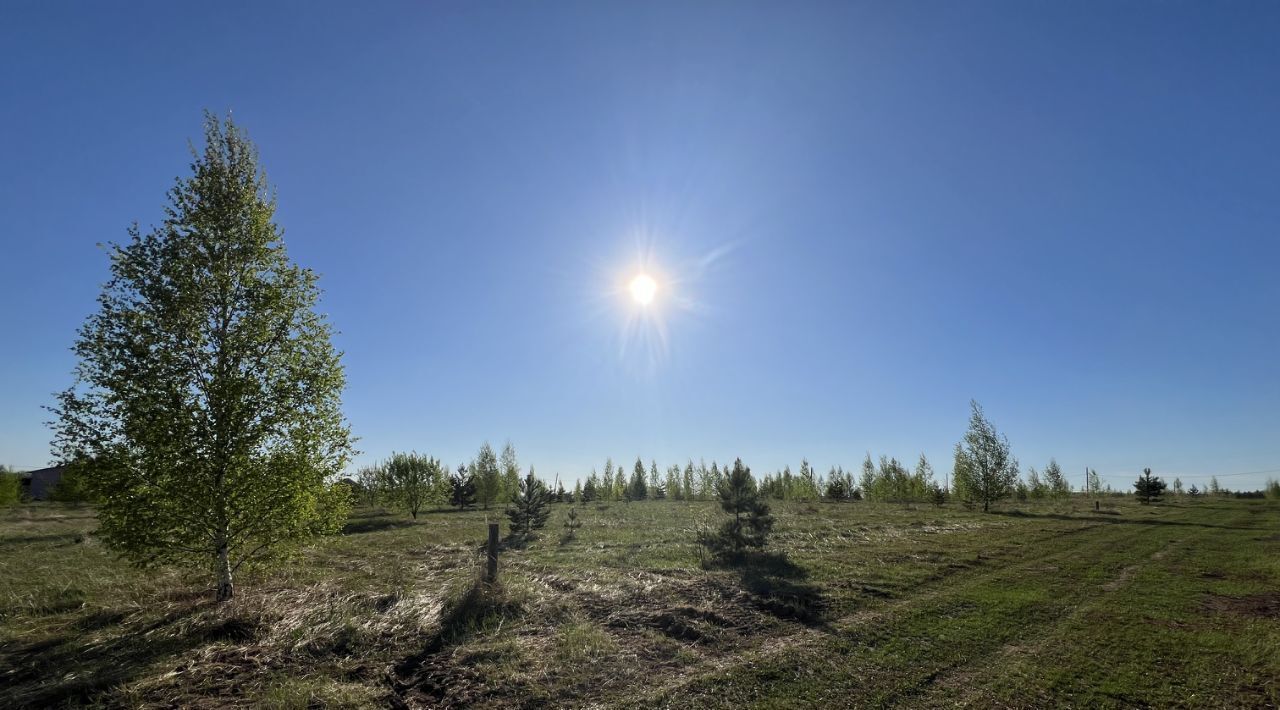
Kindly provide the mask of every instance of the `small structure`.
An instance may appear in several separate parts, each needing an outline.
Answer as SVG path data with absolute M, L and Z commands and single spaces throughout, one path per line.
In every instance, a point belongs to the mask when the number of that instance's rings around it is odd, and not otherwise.
M 26 497 L 31 500 L 47 500 L 62 478 L 65 470 L 65 466 L 54 466 L 49 468 L 39 469 L 21 474 L 23 490 Z

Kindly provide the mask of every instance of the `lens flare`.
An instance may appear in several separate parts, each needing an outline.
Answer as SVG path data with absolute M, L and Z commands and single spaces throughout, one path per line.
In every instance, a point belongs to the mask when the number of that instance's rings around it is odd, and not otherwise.
M 648 306 L 653 300 L 657 291 L 657 284 L 653 278 L 646 274 L 642 273 L 637 275 L 630 281 L 629 288 L 632 298 L 635 302 L 642 306 Z

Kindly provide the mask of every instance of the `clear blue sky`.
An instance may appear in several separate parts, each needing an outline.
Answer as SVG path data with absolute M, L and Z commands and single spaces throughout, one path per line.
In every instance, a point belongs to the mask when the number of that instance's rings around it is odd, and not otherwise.
M 46 403 L 70 381 L 70 345 L 108 271 L 99 241 L 123 239 L 129 223 L 156 224 L 170 183 L 188 167 L 187 141 L 200 138 L 201 109 L 233 113 L 260 146 L 293 257 L 319 272 L 350 380 L 344 406 L 368 462 L 404 448 L 430 452 L 456 465 L 485 441 L 510 440 L 542 476 L 578 477 L 608 457 L 672 462 L 741 456 L 760 474 L 807 457 L 821 469 L 884 453 L 912 462 L 923 451 L 944 472 L 975 397 L 1010 439 L 1025 468 L 1056 457 L 1077 484 L 1086 465 L 1123 488 L 1142 467 L 1202 484 L 1209 474 L 1280 470 L 1280 5 L 1273 2 L 491 3 L 84 3 L 6 1 L 0 11 L 0 334 L 0 462 L 29 467 L 49 461 Z M 618 286 L 646 258 L 659 281 L 658 300 L 627 338 L 623 328 L 634 309 Z M 1262 474 L 1221 479 L 1233 488 L 1261 485 Z

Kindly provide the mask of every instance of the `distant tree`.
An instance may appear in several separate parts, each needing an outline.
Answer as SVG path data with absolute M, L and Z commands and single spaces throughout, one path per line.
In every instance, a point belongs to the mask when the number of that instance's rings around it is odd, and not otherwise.
M 531 538 L 535 531 L 544 527 L 550 514 L 550 493 L 543 482 L 530 473 L 522 480 L 518 491 L 512 498 L 507 514 L 511 521 L 511 535 L 514 539 L 523 540 Z
M 1028 468 L 1027 485 L 1030 497 L 1037 500 L 1042 499 L 1048 496 L 1050 491 L 1049 487 L 1041 478 L 1035 467 L 1033 466 Z
M 555 502 L 560 503 L 565 502 L 566 496 L 566 492 L 563 483 L 557 482 L 554 497 Z M 533 468 L 531 465 L 530 471 L 532 474 Z
M 450 494 L 449 501 L 451 506 L 463 510 L 476 504 L 477 494 L 475 476 L 469 473 L 465 465 L 460 465 L 456 473 L 450 477 Z
M 65 464 L 63 475 L 48 493 L 48 499 L 52 501 L 70 503 L 78 505 L 87 502 L 96 502 L 97 497 L 92 489 L 89 477 L 92 470 L 92 461 L 76 461 Z
M 615 474 L 614 465 L 611 458 L 607 458 L 603 471 L 600 489 L 598 492 L 599 497 L 608 500 L 618 500 L 614 490 Z
M 1153 476 L 1150 468 L 1145 468 L 1143 475 L 1138 478 L 1134 485 L 1135 489 L 1135 494 L 1142 503 L 1159 502 L 1166 488 L 1166 484 L 1161 478 Z
M 655 460 L 651 460 L 651 464 L 649 470 L 648 488 L 651 492 L 663 483 Z
M 0 465 L 0 506 L 14 505 L 20 502 L 21 498 L 21 475 L 14 470 L 6 466 Z
M 1071 484 L 1067 481 L 1055 459 L 1051 458 L 1050 462 L 1046 467 L 1044 473 L 1044 479 L 1050 495 L 1055 498 L 1065 497 L 1071 494 Z
M 1264 493 L 1267 498 L 1274 499 L 1280 499 L 1280 480 L 1268 478 L 1264 488 Z
M 516 453 L 512 443 L 508 440 L 504 445 L 499 458 L 499 463 L 501 482 L 498 498 L 503 500 L 508 499 L 519 491 L 521 472 Z
M 422 508 L 432 503 L 440 502 L 440 494 L 443 490 L 445 472 L 439 460 L 415 453 L 394 453 L 383 465 L 383 489 L 387 500 L 405 509 L 415 519 Z
M 749 469 L 741 460 L 737 458 L 731 471 L 719 486 L 718 496 L 722 509 L 734 517 L 726 521 L 716 533 L 704 533 L 699 536 L 699 543 L 708 548 L 715 556 L 730 559 L 740 555 L 749 548 L 759 548 L 765 545 L 773 524 L 773 518 L 770 514 L 769 506 L 761 500 Z
M 571 495 L 573 497 L 569 502 L 577 503 L 582 501 L 582 496 L 583 488 L 580 480 L 575 480 L 575 484 L 574 489 Z
M 869 500 L 876 500 L 879 494 L 876 469 L 869 452 L 868 451 L 862 465 L 859 485 L 862 495 Z
M 685 468 L 683 472 L 682 491 L 682 498 L 685 500 L 692 500 L 696 495 L 694 480 L 695 480 L 695 470 L 691 460 L 690 460 Z
M 382 497 L 381 485 L 382 481 L 380 468 L 376 466 L 364 466 L 357 471 L 355 477 L 356 487 L 355 491 L 358 499 L 362 504 L 372 507 L 377 504 Z
M 645 468 L 640 458 L 636 459 L 631 479 L 626 491 L 629 500 L 642 500 L 648 497 L 648 492 L 645 478 L 646 474 Z
M 719 487 L 722 480 L 722 474 L 717 462 L 713 460 L 711 467 L 708 473 L 708 479 L 710 484 L 706 492 L 706 497 L 710 498 L 718 496 Z
M 830 500 L 841 501 L 848 499 L 848 492 L 844 479 L 834 476 L 829 476 L 824 493 L 824 497 Z
M 947 502 L 947 492 L 942 486 L 935 482 L 934 482 L 931 489 L 930 496 L 931 501 L 936 508 L 940 508 Z
M 628 484 L 625 474 L 624 467 L 621 463 L 614 468 L 614 478 L 612 482 L 612 500 L 618 500 L 629 499 Z
M 651 497 L 656 500 L 662 500 L 667 498 L 666 486 L 660 482 L 658 485 L 650 489 Z
M 352 439 L 340 407 L 345 375 L 327 323 L 318 310 L 317 275 L 290 262 L 275 215 L 276 199 L 259 165 L 257 150 L 239 126 L 206 114 L 203 151 L 194 154 L 190 174 L 171 187 L 163 223 L 146 233 L 132 226 L 128 245 L 109 244 L 111 277 L 98 298 L 100 309 L 85 322 L 73 349 L 77 357 L 74 385 L 57 396 L 54 454 L 61 461 L 89 460 L 86 476 L 98 501 L 99 537 L 137 565 L 175 564 L 213 571 L 219 602 L 234 597 L 233 576 L 242 565 L 277 557 L 316 536 L 340 530 L 350 507 L 349 492 L 329 485 L 352 455 Z
M 478 500 L 486 511 L 492 504 L 501 498 L 503 486 L 502 477 L 497 457 L 489 443 L 485 442 L 477 453 L 472 472 L 476 480 Z
M 665 489 L 668 496 L 674 500 L 682 500 L 684 496 L 681 480 L 681 468 L 677 465 L 671 465 L 666 471 Z
M 910 501 L 923 501 L 930 497 L 934 482 L 934 471 L 925 454 L 921 453 L 911 481 L 908 496 Z
M 1007 438 L 1000 434 L 985 416 L 977 401 L 972 401 L 970 424 L 964 438 L 957 448 L 957 458 L 961 468 L 956 472 L 958 478 L 962 476 L 966 479 L 965 486 L 977 502 L 982 504 L 984 512 L 989 510 L 989 504 L 1008 496 L 1018 477 L 1016 460 L 1012 456 Z
M 1194 484 L 1188 489 L 1188 494 L 1193 500 L 1198 498 L 1202 493 L 1200 489 Z
M 1089 468 L 1086 478 L 1086 482 L 1087 492 L 1092 496 L 1098 496 L 1102 493 L 1103 487 L 1101 478 L 1095 470 Z
M 1210 495 L 1217 496 L 1222 495 L 1223 491 L 1219 484 L 1215 474 L 1215 476 L 1211 476 L 1210 482 L 1207 488 L 1207 493 Z
M 807 460 L 802 458 L 799 475 L 794 484 L 793 490 L 789 492 L 793 498 L 805 500 L 810 500 L 818 498 L 820 494 L 818 483 L 814 469 Z
M 1179 496 L 1183 495 L 1185 493 L 1183 483 L 1179 477 L 1175 477 L 1172 485 L 1172 489 L 1173 493 Z
M 582 488 L 581 498 L 582 502 L 592 502 L 598 499 L 598 493 L 599 483 L 596 471 L 593 469 Z
M 696 469 L 697 480 L 695 492 L 691 496 L 703 501 L 715 494 L 714 479 L 710 470 L 706 465 L 705 459 L 701 459 Z

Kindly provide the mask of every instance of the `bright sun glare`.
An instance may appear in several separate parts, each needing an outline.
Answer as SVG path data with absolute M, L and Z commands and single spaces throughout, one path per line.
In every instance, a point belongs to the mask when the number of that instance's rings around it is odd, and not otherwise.
M 643 306 L 650 304 L 653 300 L 657 290 L 657 284 L 651 277 L 646 274 L 642 273 L 635 276 L 631 281 L 629 285 L 630 292 L 634 301 Z

